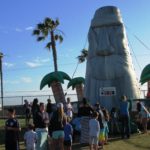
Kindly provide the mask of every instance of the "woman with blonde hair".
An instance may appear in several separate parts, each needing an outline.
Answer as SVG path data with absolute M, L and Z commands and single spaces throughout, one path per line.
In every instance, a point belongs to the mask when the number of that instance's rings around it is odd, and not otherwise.
M 58 103 L 57 106 L 57 110 L 53 113 L 50 121 L 50 125 L 52 130 L 52 143 L 53 147 L 51 147 L 55 150 L 57 146 L 58 147 L 59 147 L 60 150 L 64 150 L 64 145 L 63 147 L 64 141 L 64 128 L 65 116 L 64 112 L 63 105 L 62 103 Z

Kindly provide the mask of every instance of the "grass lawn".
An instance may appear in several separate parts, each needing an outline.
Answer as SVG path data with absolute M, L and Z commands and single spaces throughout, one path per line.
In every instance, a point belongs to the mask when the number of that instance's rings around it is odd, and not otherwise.
M 136 134 L 132 135 L 130 139 L 126 139 L 122 140 L 118 138 L 110 140 L 109 145 L 105 145 L 104 148 L 104 150 L 150 150 L 150 133 L 148 134 Z M 0 150 L 4 150 L 4 127 L 3 129 L 5 121 L 6 120 L 0 120 Z M 77 143 L 73 145 L 73 150 L 87 150 L 90 148 L 85 146 L 84 147 Z M 21 127 L 25 127 L 24 122 L 25 122 L 24 119 L 19 119 L 19 121 L 21 125 Z M 20 144 L 21 150 L 25 150 L 24 147 L 24 145 L 22 141 Z M 21 134 L 22 137 L 24 133 L 24 129 Z

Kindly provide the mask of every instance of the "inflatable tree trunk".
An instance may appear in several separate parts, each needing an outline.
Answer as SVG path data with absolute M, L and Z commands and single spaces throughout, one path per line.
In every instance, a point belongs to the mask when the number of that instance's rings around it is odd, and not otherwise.
M 53 81 L 51 84 L 51 88 L 55 99 L 56 103 L 61 102 L 65 104 L 65 96 L 60 82 L 56 81 Z
M 82 101 L 83 97 L 83 84 L 78 84 L 75 86 L 77 95 L 78 101 Z

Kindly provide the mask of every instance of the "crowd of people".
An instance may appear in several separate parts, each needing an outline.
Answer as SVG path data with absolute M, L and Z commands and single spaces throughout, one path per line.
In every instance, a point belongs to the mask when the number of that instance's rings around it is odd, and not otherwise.
M 86 98 L 83 98 L 82 103 L 79 103 L 78 108 L 78 113 L 74 115 L 74 111 L 71 102 L 71 100 L 68 96 L 66 104 L 59 103 L 55 104 L 52 104 L 50 99 L 47 100 L 47 106 L 43 103 L 39 103 L 37 98 L 34 99 L 31 106 L 27 100 L 24 101 L 25 119 L 26 125 L 28 128 L 24 135 L 25 146 L 27 150 L 57 150 L 55 149 L 64 150 L 71 150 L 73 141 L 78 137 L 81 144 L 89 144 L 90 150 L 94 150 L 103 149 L 104 145 L 108 143 L 108 136 L 110 132 L 113 135 L 120 133 L 122 139 L 126 138 L 130 138 L 131 131 L 130 124 L 130 106 L 126 96 L 121 96 L 120 108 L 113 107 L 110 112 L 105 108 L 98 103 L 93 106 L 89 104 Z M 5 144 L 6 150 L 19 150 L 19 132 L 21 129 L 18 121 L 15 117 L 15 110 L 11 107 L 8 111 L 8 119 L 5 124 L 5 129 L 6 133 Z M 137 109 L 141 123 L 143 127 L 143 132 L 146 133 L 147 131 L 147 126 L 149 115 L 150 115 L 147 109 L 140 101 L 137 105 Z

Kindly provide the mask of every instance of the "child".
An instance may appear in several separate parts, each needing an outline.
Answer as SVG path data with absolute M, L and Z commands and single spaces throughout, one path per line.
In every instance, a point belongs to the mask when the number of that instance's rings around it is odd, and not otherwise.
M 119 117 L 118 113 L 117 108 L 113 107 L 111 110 L 111 121 L 110 119 L 111 127 L 111 131 L 112 135 L 115 135 L 115 133 L 120 133 L 119 128 L 119 124 L 118 123 Z
M 15 110 L 13 108 L 9 108 L 8 111 L 8 117 L 9 117 L 7 121 L 6 119 L 5 126 L 5 149 L 8 150 L 19 150 L 19 136 L 18 132 L 22 129 L 20 129 L 18 120 L 15 117 Z
M 104 108 L 102 111 L 103 111 L 104 117 L 105 119 L 103 123 L 104 127 L 105 141 L 104 145 L 105 144 L 108 144 L 108 138 L 109 128 L 108 127 L 109 117 L 110 119 L 108 111 Z
M 65 150 L 71 150 L 72 148 L 72 141 L 73 129 L 71 124 L 69 123 L 70 119 L 68 116 L 66 119 L 66 122 L 64 128 L 64 134 L 65 134 L 64 138 L 64 142 Z
M 90 150 L 93 150 L 93 146 L 94 148 L 94 150 L 96 150 L 98 149 L 98 135 L 99 137 L 100 127 L 98 119 L 97 121 L 98 117 L 98 112 L 94 111 L 93 113 L 93 117 L 94 118 L 90 119 L 89 124 L 89 138 Z
M 26 150 L 35 150 L 35 145 L 37 141 L 37 136 L 36 132 L 33 131 L 34 127 L 34 125 L 33 124 L 29 124 L 28 126 L 28 130 L 29 131 L 25 132 L 24 137 L 25 142 Z

